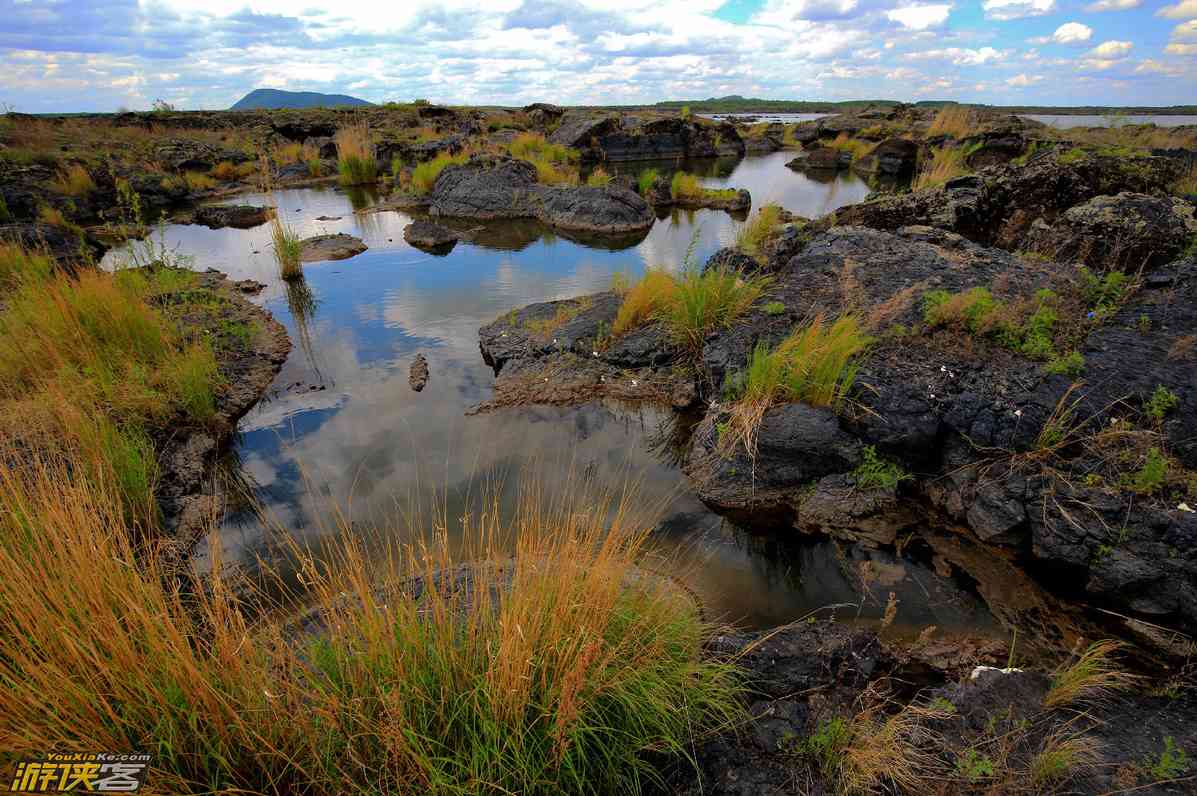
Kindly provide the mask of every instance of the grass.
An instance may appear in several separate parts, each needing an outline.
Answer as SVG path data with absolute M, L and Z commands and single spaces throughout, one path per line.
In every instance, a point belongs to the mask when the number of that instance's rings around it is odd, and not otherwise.
M 1140 494 L 1147 495 L 1153 494 L 1161 489 L 1167 480 L 1168 468 L 1168 463 L 1167 459 L 1158 447 L 1150 447 L 1145 455 L 1142 467 L 1130 477 L 1129 488 Z
M 301 260 L 302 242 L 299 237 L 281 217 L 276 211 L 271 217 L 270 226 L 272 246 L 281 277 L 288 280 L 301 278 L 303 274 Z
M 932 157 L 930 163 L 925 165 L 918 173 L 912 185 L 912 190 L 921 190 L 939 185 L 957 177 L 970 173 L 970 169 L 965 165 L 965 153 L 963 149 L 956 147 L 940 147 L 932 151 Z
M 957 105 L 947 105 L 940 110 L 931 122 L 927 132 L 928 136 L 946 135 L 957 139 L 964 138 L 974 131 L 973 124 L 973 113 L 969 107 Z
M 1163 385 L 1158 385 L 1144 406 L 1144 411 L 1147 416 L 1157 423 L 1162 422 L 1165 416 L 1179 404 L 1179 396 Z
M 0 441 L 28 450 L 49 450 L 76 460 L 80 476 L 92 484 L 110 481 L 126 521 L 145 533 L 155 528 L 157 517 L 153 492 L 157 464 L 145 429 L 173 424 L 206 424 L 215 414 L 215 391 L 220 379 L 210 343 L 185 336 L 172 321 L 149 305 L 167 287 L 182 284 L 172 268 L 111 273 L 86 270 L 73 277 L 53 269 L 48 257 L 6 244 L 0 246 L 0 277 L 6 289 L 6 305 L 0 317 Z
M 1172 736 L 1164 736 L 1164 747 L 1158 756 L 1147 758 L 1144 762 L 1144 768 L 1156 782 L 1175 779 L 1183 774 L 1189 769 L 1190 761 L 1187 753 L 1181 748 L 1177 746 Z
M 766 314 L 772 317 L 775 317 L 783 314 L 786 310 L 784 303 L 777 301 L 770 301 L 764 305 L 763 309 Z
M 729 325 L 746 311 L 768 286 L 770 279 L 763 277 L 746 277 L 737 271 L 710 269 L 702 272 L 688 266 L 678 277 L 661 270 L 651 269 L 634 285 L 626 289 L 622 303 L 612 327 L 613 335 L 618 336 L 651 321 L 661 322 L 673 341 L 695 360 L 700 355 L 703 341 L 715 329 Z
M 1044 704 L 1048 709 L 1063 707 L 1080 702 L 1090 702 L 1103 700 L 1116 692 L 1130 689 L 1137 681 L 1136 677 L 1124 671 L 1117 665 L 1116 656 L 1124 646 L 1118 641 L 1104 640 L 1092 644 L 1072 663 L 1058 671 L 1055 675 L 1050 689 L 1045 697 Z
M 1197 163 L 1192 163 L 1186 172 L 1181 175 L 1172 186 L 1173 192 L 1181 195 L 1188 196 L 1197 195 Z
M 153 755 L 148 779 L 164 792 L 443 793 L 640 793 L 661 787 L 657 764 L 668 757 L 682 758 L 701 732 L 741 719 L 735 671 L 700 658 L 706 628 L 692 599 L 667 579 L 633 574 L 652 525 L 636 517 L 627 498 L 605 499 L 583 488 L 584 503 L 525 489 L 506 523 L 496 501 L 463 518 L 464 551 L 456 558 L 434 520 L 414 528 L 416 543 L 367 557 L 362 543 L 330 542 L 318 559 L 298 549 L 296 565 L 321 634 L 311 635 L 245 608 L 261 595 L 237 596 L 219 566 L 194 595 L 163 588 L 164 573 L 153 557 L 140 567 L 109 485 L 81 482 L 70 461 L 41 456 L 19 469 L 0 464 L 0 503 L 15 510 L 0 513 L 0 621 L 8 631 L 0 648 L 0 731 L 14 756 L 36 755 L 47 749 L 139 749 Z M 515 554 L 502 569 L 480 562 L 465 581 L 437 576 L 464 560 L 497 561 L 496 539 L 509 540 Z M 409 586 L 422 577 L 419 596 Z
M 780 227 L 781 207 L 775 204 L 771 204 L 761 207 L 755 216 L 741 227 L 737 234 L 736 241 L 737 248 L 760 262 L 764 256 L 762 248 L 763 243 L 776 234 Z
M 1083 372 L 1085 364 L 1084 356 L 1075 350 L 1063 355 L 1054 357 L 1043 367 L 1046 373 L 1055 375 L 1078 376 Z
M 1042 747 L 1031 760 L 1029 770 L 1031 783 L 1039 790 L 1050 790 L 1083 772 L 1095 770 L 1101 762 L 1096 742 L 1081 735 L 1071 735 L 1058 731 L 1045 738 Z
M 859 489 L 882 489 L 891 490 L 896 488 L 901 482 L 909 480 L 913 477 L 897 463 L 885 460 L 878 456 L 874 447 L 870 445 L 863 448 L 862 452 L 863 460 L 853 473 L 856 485 Z
M 591 187 L 606 187 L 611 183 L 613 178 L 610 174 L 600 167 L 597 167 L 587 178 L 586 184 Z
M 869 152 L 875 146 L 871 143 L 853 138 L 845 131 L 838 134 L 836 138 L 828 144 L 829 147 L 842 152 L 847 152 L 851 155 L 853 160 L 856 160 Z
M 91 175 L 82 164 L 72 164 L 58 173 L 51 184 L 52 189 L 61 194 L 77 197 L 85 196 L 97 188 Z
M 637 186 L 639 194 L 642 196 L 646 195 L 652 187 L 658 176 L 658 170 L 650 168 L 641 170 L 637 179 Z
M 181 176 L 189 191 L 196 192 L 210 190 L 216 187 L 216 181 L 209 175 L 194 171 L 188 171 Z
M 377 162 L 372 138 L 368 123 L 363 120 L 338 129 L 334 137 L 338 159 L 338 177 L 340 185 L 349 186 L 377 183 L 378 175 Z
M 434 159 L 419 164 L 413 169 L 410 180 L 411 190 L 418 194 L 427 194 L 431 192 L 441 172 L 448 166 L 464 163 L 468 158 L 466 154 L 453 155 L 442 151 Z
M 673 175 L 670 191 L 672 199 L 679 202 L 729 199 L 736 198 L 737 192 L 733 189 L 713 189 L 704 187 L 697 176 L 679 171 Z
M 820 315 L 795 330 L 772 350 L 763 342 L 758 344 L 750 356 L 745 370 L 730 379 L 724 390 L 724 398 L 734 401 L 728 426 L 730 433 L 722 435 L 721 440 L 730 450 L 742 442 L 749 453 L 754 451 L 755 432 L 765 412 L 777 403 L 801 401 L 814 406 L 840 407 L 855 383 L 858 358 L 870 343 L 857 317 L 845 314 L 829 324 Z
M 508 146 L 510 156 L 532 163 L 536 168 L 539 182 L 552 185 L 577 184 L 578 178 L 576 164 L 580 156 L 577 151 L 565 146 L 549 142 L 539 133 L 524 132 L 518 135 Z
M 1053 361 L 1057 358 L 1054 336 L 1057 330 L 1059 297 L 1050 289 L 1041 289 L 1032 297 L 1005 302 L 995 299 L 987 287 L 977 287 L 954 294 L 944 290 L 930 291 L 923 296 L 923 320 L 930 327 L 958 327 L 975 335 L 992 337 L 1002 346 L 1033 359 Z

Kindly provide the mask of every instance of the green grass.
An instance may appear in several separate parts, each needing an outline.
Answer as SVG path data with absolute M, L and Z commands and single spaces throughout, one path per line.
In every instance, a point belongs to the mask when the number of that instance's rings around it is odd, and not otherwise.
M 272 247 L 280 276 L 284 279 L 289 280 L 301 278 L 303 274 L 301 261 L 302 249 L 302 241 L 290 226 L 276 212 L 272 215 L 270 224 Z
M 975 335 L 992 337 L 1001 345 L 1030 358 L 1049 361 L 1057 358 L 1054 343 L 1058 313 L 1059 298 L 1052 290 L 1040 289 L 1034 297 L 1006 303 L 995 299 L 987 288 L 977 287 L 969 290 L 953 294 L 943 290 L 930 291 L 923 296 L 923 318 L 928 327 L 960 327 Z M 1062 364 L 1076 364 L 1074 360 Z
M 1164 736 L 1164 747 L 1157 757 L 1148 757 L 1144 762 L 1144 767 L 1155 781 L 1171 780 L 1179 777 L 1188 771 L 1190 764 L 1189 756 L 1184 749 L 1177 746 L 1172 736 Z
M 912 476 L 896 463 L 879 457 L 872 445 L 862 448 L 863 462 L 852 472 L 857 486 L 862 489 L 895 489 L 901 482 L 910 480 Z
M 715 329 L 729 325 L 744 313 L 771 283 L 767 277 L 746 277 L 738 272 L 721 269 L 709 269 L 703 272 L 687 266 L 678 277 L 657 269 L 648 270 L 639 282 L 627 289 L 612 329 L 616 336 L 651 321 L 660 321 L 672 339 L 691 359 L 700 356 L 703 340 Z
M 599 166 L 587 178 L 586 184 L 591 187 L 607 187 L 612 181 L 612 176 Z
M 785 304 L 779 301 L 772 301 L 767 303 L 766 303 L 763 309 L 766 314 L 772 317 L 779 316 L 785 312 Z
M 419 164 L 413 169 L 411 177 L 411 190 L 418 194 L 427 194 L 431 192 L 440 174 L 446 167 L 463 163 L 468 159 L 464 154 L 454 155 L 447 153 L 439 153 L 434 159 Z
M 1073 351 L 1065 355 L 1055 357 L 1044 366 L 1045 372 L 1055 375 L 1080 376 L 1083 371 L 1085 364 L 1084 357 L 1079 352 Z
M 507 146 L 510 156 L 532 163 L 537 171 L 538 181 L 544 184 L 577 184 L 578 177 L 576 166 L 581 154 L 573 149 L 547 141 L 542 134 L 535 133 L 521 133 Z
M 966 152 L 958 147 L 942 147 L 932 151 L 932 160 L 921 168 L 912 185 L 912 190 L 919 190 L 936 186 L 962 175 L 971 173 L 965 162 Z
M 731 199 L 736 197 L 737 193 L 734 189 L 712 189 L 704 187 L 697 176 L 679 171 L 674 174 L 671 183 L 671 197 L 678 202 Z
M 641 170 L 638 176 L 637 181 L 638 192 L 642 196 L 647 194 L 658 177 L 658 171 L 652 168 Z
M 763 259 L 762 245 L 766 240 L 775 235 L 780 227 L 781 207 L 774 204 L 762 206 L 755 216 L 741 227 L 736 237 L 736 245 L 741 251 L 759 261 Z
M 340 128 L 334 135 L 338 159 L 338 175 L 339 183 L 344 186 L 353 186 L 377 183 L 378 169 L 373 142 L 368 124 L 363 121 Z

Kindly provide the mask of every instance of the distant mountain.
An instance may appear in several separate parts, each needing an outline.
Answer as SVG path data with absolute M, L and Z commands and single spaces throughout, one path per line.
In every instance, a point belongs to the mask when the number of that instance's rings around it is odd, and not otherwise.
M 367 106 L 373 104 L 351 96 L 335 94 L 326 94 L 315 92 L 295 92 L 282 90 L 258 88 L 252 91 L 232 106 L 230 110 L 273 109 L 285 109 L 345 106 Z

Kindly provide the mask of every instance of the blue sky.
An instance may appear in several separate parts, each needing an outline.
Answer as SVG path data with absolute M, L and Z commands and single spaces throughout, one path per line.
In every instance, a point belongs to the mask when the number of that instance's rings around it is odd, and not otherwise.
M 146 108 L 158 97 L 185 108 L 224 108 L 256 86 L 347 93 L 373 101 L 427 99 L 460 103 L 636 103 L 737 94 L 780 99 L 951 99 L 1002 104 L 1197 104 L 1197 0 L 696 0 L 343 0 L 324 4 L 303 0 L 0 0 L 0 102 L 21 111 L 113 111 L 120 107 Z

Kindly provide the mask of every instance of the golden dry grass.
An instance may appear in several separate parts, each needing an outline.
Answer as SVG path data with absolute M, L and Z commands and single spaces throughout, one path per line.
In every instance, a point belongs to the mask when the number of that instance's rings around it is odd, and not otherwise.
M 348 186 L 369 184 L 377 181 L 378 172 L 372 135 L 368 123 L 362 120 L 338 129 L 334 137 L 337 150 L 339 180 L 342 185 Z
M 969 173 L 965 160 L 964 150 L 956 147 L 942 147 L 932 151 L 932 157 L 930 162 L 923 165 L 912 184 L 913 190 L 920 190 L 940 185 L 956 177 Z
M 1045 706 L 1049 708 L 1063 707 L 1078 702 L 1097 701 L 1133 687 L 1140 679 L 1121 668 L 1115 659 L 1124 646 L 1121 642 L 1105 640 L 1092 644 L 1072 662 L 1058 670 L 1053 679 L 1052 686 L 1044 700 Z
M 958 139 L 966 137 L 974 131 L 974 113 L 968 106 L 954 105 L 947 105 L 942 108 L 933 119 L 927 131 L 928 136 L 946 135 Z
M 58 174 L 52 183 L 52 188 L 56 191 L 63 194 L 76 197 L 84 196 L 95 190 L 96 186 L 92 176 L 85 167 L 79 164 L 72 164 Z

